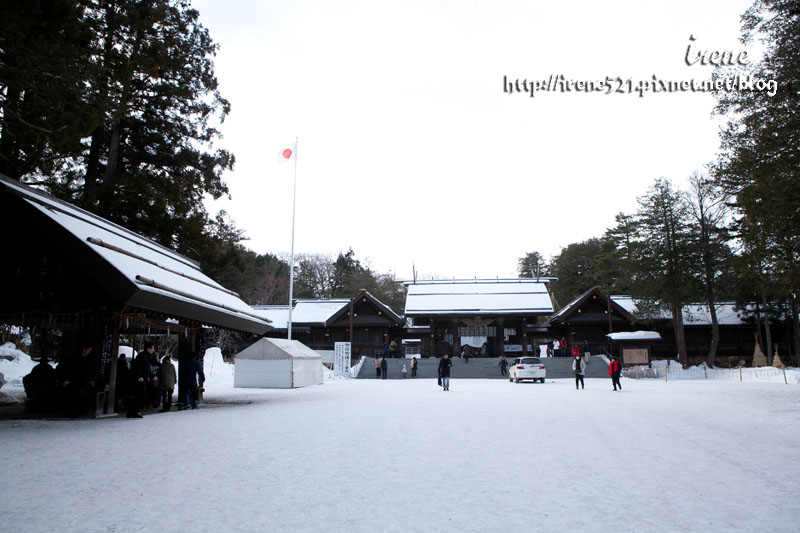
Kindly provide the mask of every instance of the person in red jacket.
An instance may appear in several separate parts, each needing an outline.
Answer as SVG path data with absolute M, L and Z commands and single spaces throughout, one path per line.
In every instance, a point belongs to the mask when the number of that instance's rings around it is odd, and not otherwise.
M 608 368 L 608 372 L 612 380 L 613 390 L 616 391 L 618 386 L 620 391 L 622 390 L 621 383 L 620 384 L 621 365 L 618 359 L 615 356 L 610 363 Z

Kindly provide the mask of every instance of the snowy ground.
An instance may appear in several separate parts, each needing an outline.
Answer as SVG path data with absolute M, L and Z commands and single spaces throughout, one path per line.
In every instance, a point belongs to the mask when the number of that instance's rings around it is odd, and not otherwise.
M 576 391 L 570 381 L 558 380 L 540 384 L 513 384 L 499 380 L 453 380 L 451 392 L 443 392 L 433 380 L 341 380 L 299 390 L 233 389 L 220 378 L 207 392 L 208 405 L 199 410 L 150 415 L 142 419 L 1 421 L 0 426 L 0 529 L 7 531 L 432 531 L 774 531 L 796 531 L 800 512 L 793 502 L 799 492 L 797 441 L 800 437 L 800 388 L 794 385 L 727 382 L 676 382 L 623 380 L 624 393 L 612 393 L 609 380 L 587 380 L 587 390 Z

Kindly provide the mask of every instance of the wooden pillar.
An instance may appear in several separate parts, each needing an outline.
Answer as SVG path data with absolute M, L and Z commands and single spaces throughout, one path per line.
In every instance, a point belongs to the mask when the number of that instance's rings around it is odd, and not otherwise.
M 528 355 L 528 346 L 527 329 L 527 325 L 526 320 L 524 317 L 521 321 L 520 332 L 520 336 L 522 340 L 522 352 L 523 356 Z
M 353 300 L 355 299 L 351 297 L 349 304 L 349 340 L 351 347 L 351 354 L 353 349 L 353 342 L 354 336 L 353 329 L 354 305 Z
M 110 414 L 115 411 L 116 403 L 116 380 L 119 355 L 119 340 L 122 316 L 118 315 L 113 321 L 111 353 L 111 364 L 109 374 L 107 401 L 108 408 L 104 414 Z
M 504 325 L 502 319 L 495 322 L 495 356 L 499 357 L 504 355 Z
M 179 332 L 178 347 L 177 353 L 179 361 L 179 364 L 185 360 L 184 357 L 198 356 L 202 359 L 204 355 L 200 350 L 205 347 L 200 345 L 200 334 L 190 330 L 188 333 L 184 332 Z M 181 382 L 181 377 L 184 373 L 180 372 L 178 378 L 178 404 L 181 405 L 185 401 L 180 392 L 185 392 L 187 383 Z M 199 387 L 198 398 L 202 400 L 203 387 Z
M 431 319 L 430 331 L 431 333 L 431 349 L 430 351 L 431 357 L 437 357 L 437 333 L 436 324 L 435 320 Z
M 459 326 L 458 320 L 454 319 L 452 322 L 453 332 L 453 351 L 452 356 L 456 357 L 460 355 L 461 342 L 459 333 L 458 328 L 458 324 Z

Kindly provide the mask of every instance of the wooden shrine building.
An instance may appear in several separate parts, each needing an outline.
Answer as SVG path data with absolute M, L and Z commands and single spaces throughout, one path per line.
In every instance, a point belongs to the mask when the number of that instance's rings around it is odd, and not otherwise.
M 0 176 L 0 221 L 7 234 L 4 257 L 0 264 L 0 325 L 32 328 L 34 356 L 45 355 L 54 360 L 75 354 L 81 344 L 91 344 L 99 368 L 98 407 L 102 414 L 113 411 L 118 347 L 121 336 L 177 336 L 178 353 L 203 353 L 203 327 L 223 328 L 251 335 L 262 335 L 270 329 L 269 321 L 258 316 L 235 294 L 204 275 L 197 263 L 171 250 L 107 220 L 4 176 Z M 39 333 L 51 339 L 49 345 L 39 341 Z
M 405 316 L 409 323 L 407 330 L 407 341 L 414 337 L 420 339 L 419 355 L 423 357 L 436 357 L 448 353 L 456 356 L 464 349 L 477 349 L 481 355 L 494 356 L 517 352 L 525 354 L 540 340 L 547 340 L 547 331 L 537 326 L 540 318 L 553 313 L 553 305 L 547 278 L 534 279 L 515 278 L 511 279 L 429 280 L 403 281 L 407 288 Z
M 404 319 L 364 289 L 349 299 L 297 299 L 292 311 L 292 338 L 298 340 L 312 349 L 324 352 L 334 350 L 334 342 L 350 342 L 352 358 L 381 355 L 385 344 L 395 340 L 399 346 L 403 335 Z M 275 328 L 265 336 L 272 337 L 287 337 L 289 306 L 253 306 L 253 312 L 271 321 Z
M 553 339 L 559 339 L 563 338 L 567 341 L 568 347 L 566 355 L 572 354 L 571 347 L 577 345 L 583 350 L 583 343 L 588 340 L 591 353 L 596 354 L 608 352 L 609 348 L 607 334 L 615 332 L 625 332 L 633 330 L 636 318 L 625 308 L 601 292 L 599 287 L 593 287 L 566 305 L 557 313 L 552 316 L 542 325 L 548 329 Z

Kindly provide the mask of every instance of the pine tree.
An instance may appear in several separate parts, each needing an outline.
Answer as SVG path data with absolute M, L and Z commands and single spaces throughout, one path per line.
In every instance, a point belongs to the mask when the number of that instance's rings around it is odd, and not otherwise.
M 755 262 L 762 270 L 756 275 L 775 286 L 777 298 L 789 301 L 792 308 L 795 355 L 800 354 L 800 324 L 795 291 L 800 284 L 800 154 L 800 4 L 795 0 L 757 0 L 742 18 L 743 43 L 761 40 L 767 47 L 763 59 L 748 66 L 740 75 L 751 74 L 755 80 L 774 80 L 777 89 L 773 97 L 766 91 L 733 91 L 718 94 L 717 112 L 729 116 L 729 124 L 722 134 L 722 148 L 714 173 L 716 179 L 734 199 L 741 216 L 734 227 L 746 250 L 758 250 Z M 721 69 L 717 76 L 730 76 L 734 73 Z M 759 290 L 763 300 L 766 283 L 762 282 Z

